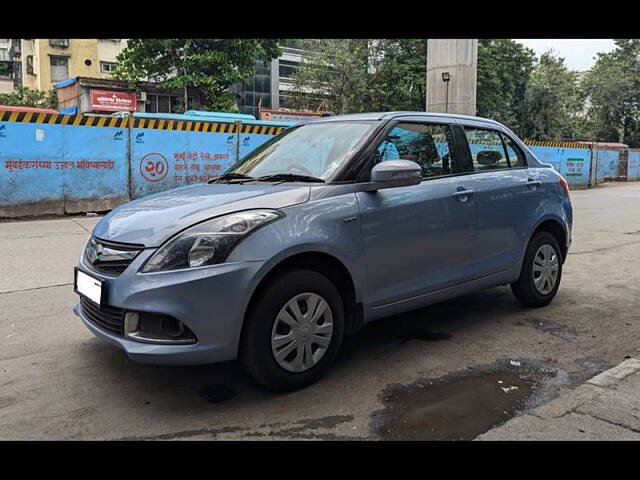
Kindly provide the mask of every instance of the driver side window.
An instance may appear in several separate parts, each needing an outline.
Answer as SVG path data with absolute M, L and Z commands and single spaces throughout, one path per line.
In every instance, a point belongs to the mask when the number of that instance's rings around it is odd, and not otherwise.
M 442 125 L 415 123 L 406 122 L 395 125 L 378 146 L 375 163 L 384 161 L 401 159 L 414 161 L 421 166 L 423 178 L 449 174 L 455 172 L 452 152 L 453 148 L 449 126 Z

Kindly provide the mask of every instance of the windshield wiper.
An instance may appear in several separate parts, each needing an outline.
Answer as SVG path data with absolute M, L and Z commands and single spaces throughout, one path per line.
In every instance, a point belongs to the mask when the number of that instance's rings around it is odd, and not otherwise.
M 238 179 L 250 180 L 254 180 L 254 177 L 244 174 L 231 172 L 229 173 L 223 174 L 223 175 L 214 179 L 208 181 L 207 183 L 216 183 L 220 181 Z
M 280 173 L 274 174 L 261 176 L 256 178 L 256 180 L 261 181 L 293 181 L 312 182 L 325 183 L 325 180 L 317 177 L 305 175 L 288 173 Z

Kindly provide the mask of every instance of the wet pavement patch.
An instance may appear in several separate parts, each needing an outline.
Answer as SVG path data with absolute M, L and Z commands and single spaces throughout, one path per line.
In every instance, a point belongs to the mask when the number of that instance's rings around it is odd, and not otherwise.
M 576 331 L 569 328 L 559 323 L 543 318 L 536 316 L 526 316 L 524 320 L 537 329 L 550 334 L 569 341 L 575 340 L 578 336 Z
M 502 360 L 492 365 L 471 368 L 464 372 L 454 373 L 438 379 L 422 379 L 408 385 L 391 385 L 382 393 L 381 398 L 385 408 L 373 413 L 371 428 L 375 437 L 387 440 L 470 440 L 516 415 L 537 406 L 541 400 L 548 401 L 560 383 L 566 382 L 565 376 L 558 377 L 558 371 L 539 361 L 522 360 L 520 366 L 511 365 L 509 360 Z
M 208 386 L 199 391 L 199 395 L 206 399 L 209 403 L 220 403 L 228 400 L 236 396 L 236 393 L 225 385 L 221 384 L 214 385 Z

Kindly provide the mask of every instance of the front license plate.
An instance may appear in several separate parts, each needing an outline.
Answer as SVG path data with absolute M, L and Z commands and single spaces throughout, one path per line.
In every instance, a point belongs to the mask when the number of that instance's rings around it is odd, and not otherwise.
M 76 269 L 75 282 L 75 291 L 80 294 L 83 295 L 99 305 L 101 304 L 102 292 L 102 280 L 97 279 L 81 271 Z

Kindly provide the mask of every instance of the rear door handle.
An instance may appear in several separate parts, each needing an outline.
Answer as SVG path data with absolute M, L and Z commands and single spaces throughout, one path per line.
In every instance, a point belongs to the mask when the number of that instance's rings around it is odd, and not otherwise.
M 537 187 L 541 186 L 542 182 L 538 180 L 534 180 L 531 178 L 529 178 L 527 182 L 527 186 L 530 187 Z
M 452 192 L 452 197 L 456 198 L 458 200 L 463 203 L 465 202 L 473 195 L 474 191 L 470 189 L 463 189 L 465 190 L 460 190 L 453 193 Z

